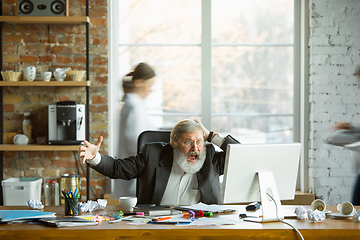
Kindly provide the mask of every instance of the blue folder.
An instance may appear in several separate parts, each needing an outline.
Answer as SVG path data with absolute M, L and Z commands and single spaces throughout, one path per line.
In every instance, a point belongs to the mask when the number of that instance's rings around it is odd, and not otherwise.
M 5 222 L 19 220 L 36 219 L 40 218 L 55 217 L 56 212 L 46 212 L 35 210 L 0 210 L 0 222 Z

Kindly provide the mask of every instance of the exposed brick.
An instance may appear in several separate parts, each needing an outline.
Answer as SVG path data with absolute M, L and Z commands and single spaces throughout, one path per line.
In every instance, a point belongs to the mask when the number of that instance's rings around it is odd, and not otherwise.
M 98 58 L 94 58 L 92 61 L 93 64 L 96 65 L 107 65 L 108 63 L 108 58 L 100 57 L 96 57 Z
M 98 130 L 107 129 L 108 125 L 107 123 L 102 122 L 100 123 L 92 123 L 92 125 L 90 127 L 91 130 Z
M 105 106 L 106 105 L 102 106 L 95 106 L 91 105 L 90 108 L 90 112 L 106 112 L 108 111 L 108 107 L 107 105 Z
M 16 48 L 15 44 L 4 44 L 3 47 L 3 52 L 5 53 L 9 53 L 16 54 L 17 52 L 16 53 Z
M 107 26 L 107 19 L 105 18 L 91 18 L 91 23 L 95 26 L 99 27 L 100 26 Z
M 57 53 L 63 54 L 67 54 L 65 53 L 69 54 L 74 52 L 73 51 L 71 47 L 65 46 L 55 46 L 52 48 L 52 52 L 55 54 L 59 54 Z
M 71 56 L 64 56 L 58 55 L 56 61 L 57 59 L 57 63 L 60 64 L 70 64 L 74 63 L 73 57 Z
M 86 57 L 81 56 L 79 57 L 75 57 L 75 59 L 74 63 L 79 64 L 86 64 Z
M 86 36 L 78 36 L 74 38 L 74 43 L 77 44 L 86 44 Z
M 45 55 L 43 56 L 39 56 L 39 62 L 44 63 L 50 63 L 54 61 L 55 60 L 55 56 L 53 55 Z
M 26 34 L 28 35 L 23 35 L 24 44 L 25 43 L 36 43 L 40 42 L 40 35 L 36 34 Z
M 43 33 L 43 26 L 39 25 L 31 25 L 25 24 L 27 25 L 15 25 L 15 32 L 18 32 L 24 34 L 29 34 L 38 35 L 42 33 Z
M 14 70 L 19 71 L 28 65 L 35 65 L 38 72 L 53 70 L 58 67 L 66 67 L 70 66 L 74 69 L 85 69 L 85 27 L 82 23 L 78 25 L 16 24 L 4 24 L 2 29 L 4 38 L 3 53 L 4 65 L 2 70 Z M 85 103 L 85 88 L 79 87 L 4 87 L 4 121 L 4 131 L 22 130 L 23 111 L 30 111 L 34 127 L 33 134 L 34 139 L 38 136 L 47 136 L 47 105 L 62 100 L 74 100 L 80 103 Z M 71 152 L 56 152 L 52 151 L 36 152 L 7 152 L 3 155 L 10 159 L 4 162 L 4 177 L 37 176 L 60 179 L 60 175 L 64 173 L 77 173 L 74 157 Z M 90 1 L 91 18 L 90 31 L 90 44 L 97 43 L 90 48 L 91 59 L 97 59 L 90 64 L 101 65 L 102 74 L 107 75 L 107 37 L 108 33 L 107 26 L 107 1 Z M 101 105 L 94 108 L 103 118 L 97 118 L 105 129 L 97 130 L 90 130 L 90 136 L 101 135 L 108 137 L 107 128 L 107 102 L 100 98 L 95 98 L 91 100 Z M 97 79 L 98 84 L 90 87 L 91 92 L 96 88 L 96 96 L 107 96 L 107 76 L 101 76 L 95 72 L 90 72 L 91 84 Z M 91 169 L 90 175 L 94 177 L 94 190 L 99 196 L 103 195 L 105 183 L 107 178 Z M 85 16 L 85 0 L 70 1 L 70 13 L 74 16 Z M 15 0 L 3 0 L 3 15 L 13 15 L 15 10 Z M 107 153 L 107 144 L 103 144 L 100 152 Z M 81 173 L 83 180 L 82 185 L 86 187 L 85 176 Z M 86 195 L 85 188 L 82 188 L 83 194 Z M 99 88 L 100 81 L 104 88 Z M 91 119 L 90 126 L 94 120 Z
M 6 43 L 20 42 L 22 39 L 22 35 L 6 35 L 4 36 L 3 37 L 3 42 Z
M 38 62 L 39 59 L 38 56 L 34 55 L 22 55 L 21 58 L 21 62 L 24 63 L 34 63 Z
M 18 54 L 5 54 L 7 55 L 3 55 L 3 62 L 6 63 L 18 63 L 20 60 L 20 55 Z
M 8 94 L 4 95 L 3 103 L 4 101 L 5 105 L 7 103 L 18 103 L 22 102 L 23 98 L 22 96 L 18 95 L 9 95 Z

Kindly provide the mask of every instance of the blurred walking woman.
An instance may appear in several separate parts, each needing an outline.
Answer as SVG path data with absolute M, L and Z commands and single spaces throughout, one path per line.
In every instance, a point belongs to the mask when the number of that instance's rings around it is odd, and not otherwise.
M 119 145 L 119 158 L 125 158 L 129 156 L 136 155 L 137 151 L 137 139 L 140 133 L 146 130 L 153 128 L 147 118 L 147 111 L 144 99 L 151 93 L 155 78 L 155 72 L 147 63 L 141 63 L 136 66 L 134 70 L 129 73 L 123 78 L 124 104 L 121 110 Z M 115 186 L 115 197 L 124 196 L 135 196 L 136 194 L 135 180 L 131 180 L 129 181 L 117 179 Z

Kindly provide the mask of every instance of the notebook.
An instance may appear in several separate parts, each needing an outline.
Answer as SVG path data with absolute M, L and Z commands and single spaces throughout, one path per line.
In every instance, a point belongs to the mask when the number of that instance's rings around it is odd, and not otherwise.
M 204 212 L 219 213 L 232 212 L 236 211 L 236 210 L 229 207 L 230 206 L 211 204 L 212 205 L 205 204 L 200 202 L 200 203 L 194 205 L 188 206 L 175 206 L 175 209 L 183 211 L 187 211 L 191 210 L 195 212 L 197 212 L 201 210 Z
M 53 218 L 43 218 L 37 219 L 37 220 L 45 223 L 51 226 L 58 227 L 68 227 L 81 226 L 96 225 L 99 223 L 93 221 L 81 218 L 75 217 L 57 217 Z
M 180 213 L 178 211 L 170 208 L 166 208 L 161 206 L 148 206 L 144 207 L 136 207 L 134 208 L 134 212 L 144 212 L 145 215 L 152 216 L 163 216 L 176 214 Z

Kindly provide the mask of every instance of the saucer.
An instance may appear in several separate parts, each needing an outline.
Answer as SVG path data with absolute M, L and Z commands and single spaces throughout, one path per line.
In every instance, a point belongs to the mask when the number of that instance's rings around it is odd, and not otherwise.
M 354 215 L 355 214 L 345 215 L 344 215 L 340 213 L 334 213 L 329 215 L 333 217 L 336 219 L 348 219 L 353 217 Z
M 324 212 L 326 216 L 333 214 L 332 213 L 332 211 L 326 209 L 322 212 Z

